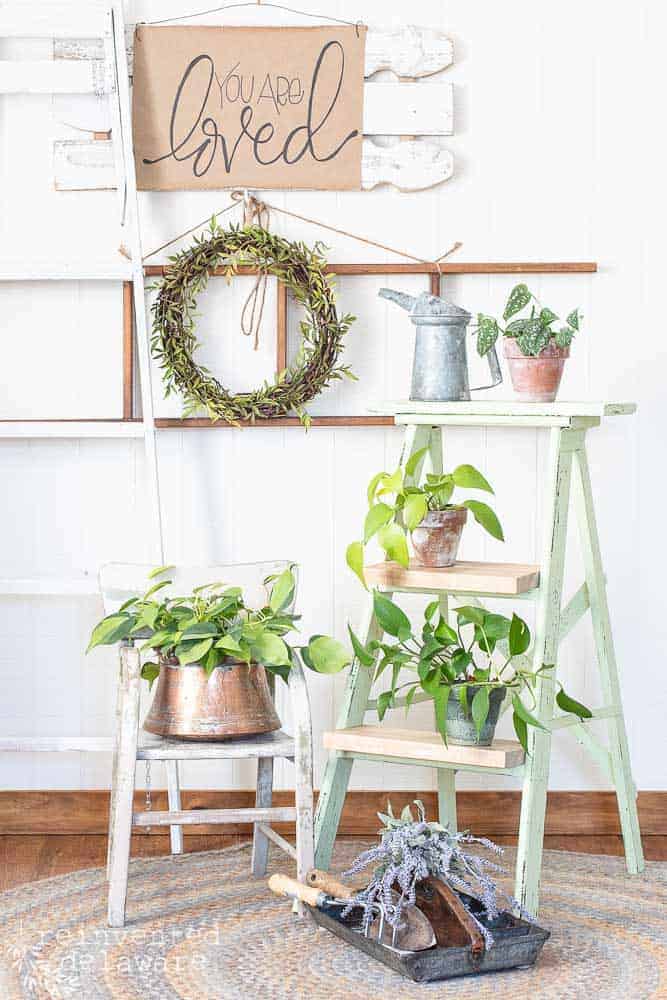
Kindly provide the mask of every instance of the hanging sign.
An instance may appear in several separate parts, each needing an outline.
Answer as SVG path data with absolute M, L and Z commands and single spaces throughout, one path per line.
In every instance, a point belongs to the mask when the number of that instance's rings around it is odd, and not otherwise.
M 319 189 L 360 189 L 361 183 L 363 88 L 366 29 L 362 26 L 311 27 L 136 27 L 134 46 L 133 101 L 134 146 L 138 187 L 143 190 L 221 189 L 231 187 Z

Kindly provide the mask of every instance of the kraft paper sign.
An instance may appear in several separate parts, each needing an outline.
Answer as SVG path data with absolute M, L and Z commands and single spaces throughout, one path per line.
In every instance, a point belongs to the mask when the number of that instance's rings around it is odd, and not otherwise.
M 162 27 L 138 26 L 135 32 L 133 106 L 134 145 L 138 186 L 141 190 L 217 189 L 233 187 L 323 189 L 359 189 L 361 185 L 363 86 L 366 30 L 362 27 Z

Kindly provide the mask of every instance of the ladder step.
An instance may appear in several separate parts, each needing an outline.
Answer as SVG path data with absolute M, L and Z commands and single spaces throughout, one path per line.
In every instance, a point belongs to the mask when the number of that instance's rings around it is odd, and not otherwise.
M 524 752 L 519 742 L 507 740 L 495 740 L 489 747 L 475 746 L 444 745 L 439 733 L 397 729 L 381 726 L 358 726 L 324 733 L 323 744 L 326 749 L 387 759 L 396 758 L 407 760 L 456 765 L 457 769 L 465 769 L 467 765 L 474 768 L 507 769 L 520 767 L 524 762 Z
M 423 566 L 411 560 L 407 569 L 394 562 L 379 563 L 366 568 L 365 575 L 370 585 L 396 591 L 407 590 L 436 590 L 512 596 L 528 593 L 539 586 L 539 566 L 525 564 L 460 561 L 450 567 L 436 568 Z

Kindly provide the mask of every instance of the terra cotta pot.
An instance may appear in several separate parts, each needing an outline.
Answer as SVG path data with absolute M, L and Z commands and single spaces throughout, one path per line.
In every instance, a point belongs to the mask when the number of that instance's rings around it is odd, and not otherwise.
M 565 362 L 569 355 L 569 347 L 558 347 L 552 339 L 538 356 L 529 356 L 522 352 L 515 338 L 505 336 L 502 338 L 504 355 L 507 359 L 511 379 L 515 393 L 521 400 L 539 402 L 554 402 L 558 392 Z
M 200 664 L 179 665 L 175 660 L 162 663 L 152 704 L 144 724 L 144 729 L 158 735 L 186 740 L 220 740 L 269 732 L 280 728 L 280 722 L 272 699 L 265 668 L 257 664 L 248 664 L 229 659 L 214 669 L 209 678 Z
M 471 709 L 472 701 L 479 687 L 471 685 L 466 688 L 467 712 L 463 708 L 459 700 L 459 689 L 461 685 L 453 685 L 447 705 L 447 732 L 448 742 L 457 745 L 468 745 L 487 746 L 491 745 L 498 720 L 501 707 L 507 693 L 506 688 L 490 688 L 489 693 L 489 709 L 488 716 L 478 736 Z
M 417 563 L 433 567 L 445 567 L 453 565 L 456 560 L 462 532 L 467 516 L 467 508 L 454 508 L 437 511 L 428 511 L 424 518 L 412 532 L 411 537 Z

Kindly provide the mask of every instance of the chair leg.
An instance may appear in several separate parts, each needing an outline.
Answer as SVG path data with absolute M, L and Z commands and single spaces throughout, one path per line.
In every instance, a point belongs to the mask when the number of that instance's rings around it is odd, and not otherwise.
M 259 757 L 258 762 L 255 806 L 267 808 L 272 804 L 274 758 L 270 757 Z M 255 877 L 263 877 L 266 873 L 268 858 L 269 840 L 260 828 L 259 824 L 255 822 L 253 832 L 253 841 L 251 867 L 252 873 Z
M 116 773 L 112 799 L 113 804 L 110 819 L 108 918 L 109 925 L 113 927 L 124 927 L 131 838 L 139 714 L 140 657 L 138 651 L 131 647 L 121 647 L 121 678 L 122 694 L 119 700 Z
M 170 812 L 181 811 L 181 801 L 179 777 L 179 768 L 177 760 L 165 760 L 167 782 L 168 804 Z M 174 855 L 182 854 L 184 849 L 183 836 L 183 828 L 179 825 L 172 825 L 170 828 L 170 839 L 171 853 Z

